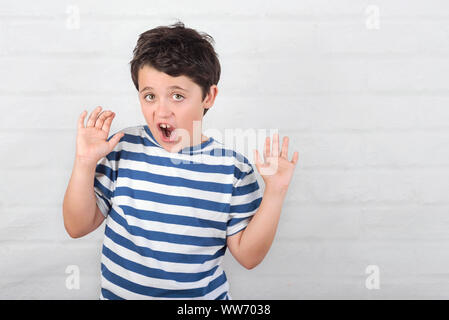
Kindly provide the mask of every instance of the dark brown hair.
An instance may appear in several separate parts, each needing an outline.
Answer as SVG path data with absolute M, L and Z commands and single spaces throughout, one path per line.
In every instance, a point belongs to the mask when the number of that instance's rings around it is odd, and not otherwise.
M 218 85 L 221 69 L 217 54 L 213 47 L 214 39 L 206 33 L 200 32 L 190 28 L 186 28 L 182 22 L 179 21 L 171 26 L 160 26 L 149 30 L 141 34 L 133 51 L 133 58 L 130 62 L 131 74 L 133 82 L 138 91 L 138 73 L 139 69 L 146 65 L 150 66 L 173 77 L 185 75 L 202 88 L 202 100 L 204 100 L 212 84 Z M 203 117 L 204 116 L 209 109 L 204 109 Z

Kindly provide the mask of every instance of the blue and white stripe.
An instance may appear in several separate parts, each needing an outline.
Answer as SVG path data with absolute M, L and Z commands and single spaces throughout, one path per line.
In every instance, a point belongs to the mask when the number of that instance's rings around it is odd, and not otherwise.
M 169 153 L 158 143 L 147 125 L 124 128 L 125 135 L 111 152 L 97 163 L 94 186 L 98 206 L 106 218 L 106 223 L 101 262 L 101 299 L 231 299 L 227 277 L 221 265 L 226 249 L 226 238 L 244 229 L 260 205 L 262 196 L 253 167 L 245 157 L 212 138 L 194 147 L 187 147 L 177 153 Z

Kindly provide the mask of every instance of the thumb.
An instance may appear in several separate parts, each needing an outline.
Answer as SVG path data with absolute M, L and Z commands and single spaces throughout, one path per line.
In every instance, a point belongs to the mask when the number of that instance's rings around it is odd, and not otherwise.
M 116 145 L 117 145 L 120 140 L 125 134 L 123 133 L 116 133 L 108 142 L 111 151 Z
M 256 168 L 260 173 L 260 159 L 259 154 L 257 149 L 254 149 L 253 152 L 254 159 L 254 163 L 256 167 Z

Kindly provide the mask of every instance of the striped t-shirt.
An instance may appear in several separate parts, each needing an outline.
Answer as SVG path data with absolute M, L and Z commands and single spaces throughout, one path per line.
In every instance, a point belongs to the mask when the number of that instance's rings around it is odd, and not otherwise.
M 260 205 L 262 195 L 253 167 L 245 157 L 211 137 L 206 141 L 173 153 L 165 150 L 156 140 L 146 124 L 122 129 L 125 134 L 111 152 L 97 163 L 94 183 L 97 205 L 106 218 L 106 222 L 101 261 L 101 290 L 100 299 L 231 299 L 227 277 L 221 266 L 226 249 L 226 238 L 244 229 Z

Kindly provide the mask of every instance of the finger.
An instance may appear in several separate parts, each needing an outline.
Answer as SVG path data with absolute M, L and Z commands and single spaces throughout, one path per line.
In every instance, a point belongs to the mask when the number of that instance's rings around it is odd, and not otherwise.
M 254 160 L 256 165 L 258 165 L 260 163 L 260 159 L 259 154 L 257 149 L 254 149 Z
M 106 118 L 110 116 L 112 112 L 108 110 L 109 111 L 104 111 L 101 113 L 100 114 L 96 121 L 95 126 L 96 128 L 101 129 Z
M 255 155 L 255 164 L 258 171 L 261 172 L 262 168 L 265 165 L 262 162 L 262 160 L 260 156 L 259 152 L 256 148 L 254 151 Z
M 268 162 L 268 158 L 271 156 L 270 153 L 270 137 L 268 137 L 270 136 L 266 137 L 265 141 L 264 152 L 264 161 L 267 162 Z
M 111 150 L 115 147 L 120 140 L 125 134 L 121 132 L 118 132 L 108 141 L 110 149 Z
M 299 156 L 297 151 L 295 151 L 293 155 L 292 162 L 295 166 L 296 164 Z
M 98 106 L 91 114 L 88 119 L 87 126 L 88 127 L 94 127 L 97 117 L 100 112 L 102 107 L 100 106 Z
M 107 133 L 109 133 L 109 132 L 111 125 L 112 122 L 115 116 L 115 114 L 113 111 L 112 114 L 106 118 L 103 124 L 101 129 Z
M 273 135 L 273 139 L 272 156 L 274 157 L 278 157 L 279 155 L 279 135 L 280 134 L 276 133 Z
M 285 158 L 286 160 L 288 157 L 288 146 L 289 140 L 288 136 L 284 136 L 282 146 L 281 153 L 281 157 Z
M 78 120 L 78 129 L 84 128 L 85 126 L 85 117 L 87 113 L 87 112 L 85 109 L 81 114 Z

